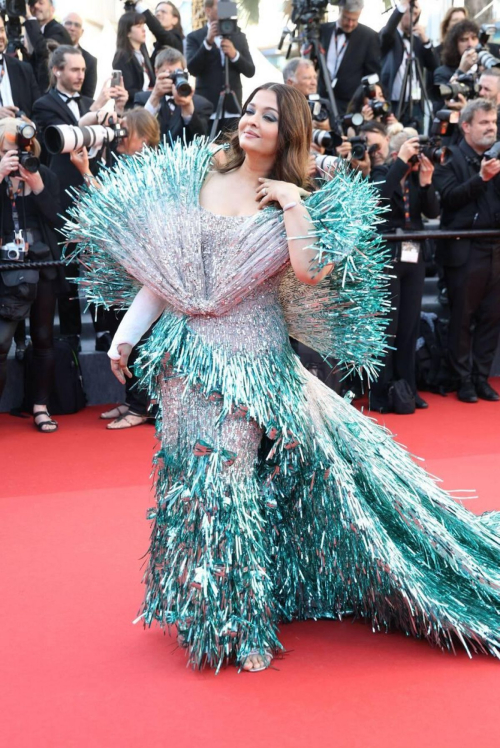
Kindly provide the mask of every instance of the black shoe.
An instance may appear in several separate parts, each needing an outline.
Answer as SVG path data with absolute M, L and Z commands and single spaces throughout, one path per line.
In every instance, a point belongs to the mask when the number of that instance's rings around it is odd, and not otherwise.
M 378 400 L 372 397 L 368 397 L 368 410 L 372 412 L 376 412 L 381 414 L 385 414 L 393 412 L 393 411 L 388 401 Z
M 457 396 L 460 401 L 468 403 L 478 403 L 478 397 L 473 383 L 469 380 L 461 382 L 461 383 L 458 389 Z
M 487 381 L 483 380 L 480 380 L 475 382 L 475 389 L 478 397 L 484 400 L 491 401 L 500 401 L 500 395 L 489 385 Z
M 415 407 L 418 409 L 427 409 L 429 406 L 427 402 L 417 393 L 415 395 Z
M 96 337 L 95 350 L 101 352 L 107 353 L 111 346 L 112 340 L 112 336 L 110 332 L 104 332 L 104 333 Z

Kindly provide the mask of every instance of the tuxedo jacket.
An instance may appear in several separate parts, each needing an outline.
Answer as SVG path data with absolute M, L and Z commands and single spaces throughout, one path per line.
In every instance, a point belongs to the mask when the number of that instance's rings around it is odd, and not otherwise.
M 211 50 L 207 50 L 203 42 L 207 35 L 207 26 L 192 32 L 186 38 L 186 53 L 188 69 L 191 75 L 196 76 L 196 89 L 198 94 L 204 97 L 216 108 L 221 91 L 224 87 L 225 77 L 224 67 L 221 63 L 221 51 L 214 42 Z M 232 37 L 233 43 L 240 56 L 236 62 L 229 61 L 229 83 L 241 107 L 242 101 L 242 92 L 241 75 L 251 78 L 255 73 L 255 66 L 252 59 L 245 34 L 238 30 Z M 230 97 L 225 101 L 227 112 L 236 113 Z
M 404 42 L 398 30 L 398 26 L 404 14 L 395 8 L 386 26 L 380 32 L 382 63 L 381 83 L 390 97 L 396 76 L 402 64 L 404 53 Z M 424 68 L 433 73 L 439 63 L 437 56 L 431 45 L 425 47 L 419 36 L 414 35 L 414 52 L 424 75 Z
M 94 98 L 97 82 L 97 58 L 92 55 L 86 50 L 78 46 L 78 49 L 84 58 L 86 66 L 86 72 L 84 81 L 81 90 L 81 95 L 87 97 Z
M 210 126 L 210 116 L 213 111 L 213 106 L 208 100 L 201 96 L 194 94 L 193 98 L 194 110 L 193 114 L 188 124 L 184 124 L 181 114 L 181 108 L 177 106 L 172 111 L 164 96 L 161 98 L 160 109 L 156 115 L 160 126 L 162 140 L 165 136 L 169 143 L 170 139 L 175 140 L 180 137 L 185 138 L 187 143 L 191 142 L 195 135 L 208 135 Z M 151 92 L 145 91 L 136 94 L 134 100 L 134 105 L 145 106 Z
M 112 65 L 114 69 L 121 70 L 123 77 L 123 85 L 129 94 L 129 98 L 125 108 L 132 108 L 135 95 L 143 90 L 144 73 L 143 69 L 135 55 L 131 55 L 124 51 L 117 51 L 114 57 Z M 151 89 L 154 85 L 155 79 L 153 68 L 145 45 L 141 45 L 141 49 L 149 75 Z
M 358 24 L 349 37 L 349 41 L 336 75 L 337 80 L 334 90 L 335 98 L 347 105 L 364 76 L 375 73 L 380 74 L 380 45 L 377 33 L 370 28 L 362 24 Z M 320 28 L 320 42 L 325 54 L 327 59 L 330 43 L 335 43 L 334 34 L 338 25 L 334 22 L 322 24 Z M 319 95 L 326 96 L 327 92 L 321 75 Z
M 500 224 L 500 177 L 497 176 L 488 181 L 483 181 L 479 175 L 481 158 L 463 139 L 458 145 L 450 147 L 451 157 L 445 165 L 438 165 L 435 170 L 433 180 L 440 194 L 442 208 L 441 229 L 496 229 Z M 458 267 L 466 263 L 470 253 L 471 239 L 459 238 L 457 239 L 440 239 L 437 243 L 436 259 L 443 266 Z
M 46 24 L 42 33 L 39 22 L 35 19 L 27 19 L 25 23 L 25 32 L 33 48 L 29 61 L 32 66 L 39 87 L 42 92 L 48 91 L 50 78 L 48 66 L 49 60 L 49 51 L 46 43 L 48 39 L 56 40 L 59 45 L 63 44 L 72 46 L 72 42 L 68 32 L 63 25 L 53 19 Z
M 44 157 L 50 169 L 55 172 L 59 180 L 61 193 L 61 204 L 62 210 L 66 210 L 72 203 L 72 197 L 65 192 L 71 187 L 80 187 L 83 183 L 83 178 L 78 170 L 71 162 L 69 154 L 61 154 L 51 155 L 46 152 L 44 141 L 45 129 L 50 125 L 77 125 L 78 121 L 74 116 L 70 108 L 61 98 L 54 88 L 35 102 L 32 115 L 38 129 L 40 136 L 39 140 L 44 150 Z M 78 103 L 81 117 L 88 112 L 93 101 L 90 97 L 82 96 Z
M 4 59 L 9 78 L 14 104 L 29 117 L 31 117 L 34 103 L 40 96 L 40 91 L 31 66 L 29 63 L 23 62 L 14 57 L 5 54 Z

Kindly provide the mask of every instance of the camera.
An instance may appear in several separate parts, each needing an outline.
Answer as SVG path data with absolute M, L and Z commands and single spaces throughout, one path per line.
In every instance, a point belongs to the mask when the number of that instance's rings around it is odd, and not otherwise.
M 446 138 L 449 143 L 454 131 L 459 121 L 460 113 L 459 111 L 447 109 L 442 109 L 437 111 L 430 127 L 430 134 L 431 138 Z
M 298 25 L 320 24 L 329 3 L 329 0 L 294 0 L 292 7 L 291 22 Z M 339 4 L 339 0 L 333 2 L 330 4 Z
M 40 165 L 40 161 L 33 153 L 34 142 L 36 135 L 36 129 L 34 124 L 22 121 L 17 124 L 15 139 L 15 146 L 18 150 L 19 164 L 27 171 L 31 173 L 36 173 L 39 169 Z M 11 172 L 11 176 L 19 176 L 19 171 Z
M 358 136 L 354 136 L 356 137 L 349 138 L 348 141 L 351 145 L 351 158 L 355 160 L 363 160 L 368 149 L 367 147 L 367 143 L 364 137 Z
M 364 116 L 360 113 L 355 112 L 346 114 L 342 117 L 342 123 L 345 128 L 352 127 L 356 130 L 364 123 Z
M 125 0 L 124 5 L 124 11 L 127 12 L 133 11 L 135 10 L 136 2 L 131 0 Z
M 311 115 L 313 120 L 317 122 L 321 122 L 326 121 L 329 117 L 329 113 L 327 109 L 323 104 L 320 99 L 319 94 L 309 94 L 307 97 L 308 104 L 311 111 Z
M 237 4 L 231 0 L 219 0 L 217 7 L 217 18 L 219 31 L 222 36 L 227 38 L 235 34 L 238 29 L 237 22 Z
M 63 153 L 70 153 L 83 147 L 98 149 L 107 144 L 113 141 L 118 141 L 128 136 L 128 131 L 119 125 L 110 123 L 108 126 L 100 125 L 85 126 L 81 127 L 70 125 L 52 125 L 47 127 L 45 131 L 45 144 L 48 152 L 52 155 Z
M 478 97 L 479 87 L 476 76 L 472 74 L 462 74 L 457 77 L 456 81 L 439 85 L 439 93 L 444 99 L 448 99 L 452 98 L 456 99 L 459 94 L 462 94 L 467 100 Z
M 25 16 L 26 12 L 26 4 L 24 0 L 0 0 L 0 13 L 8 15 L 10 17 L 16 17 Z
M 392 111 L 392 107 L 390 102 L 380 99 L 372 99 L 370 102 L 370 106 L 373 112 L 374 117 L 381 117 L 385 121 Z
M 25 16 L 26 12 L 26 5 L 24 0 L 0 0 L 0 15 L 4 18 L 7 38 L 8 42 L 6 53 L 13 56 L 19 50 L 24 52 L 23 34 L 23 30 L 20 16 Z
M 330 131 L 319 129 L 313 129 L 312 134 L 312 143 L 328 150 L 332 150 L 342 143 L 342 138 L 334 131 Z
M 337 156 L 325 155 L 317 155 L 315 159 L 316 167 L 319 171 L 327 172 L 335 168 L 339 159 Z
M 173 82 L 179 96 L 184 97 L 190 96 L 194 92 L 189 82 L 186 71 L 182 69 L 176 69 L 168 76 Z
M 484 24 L 480 26 L 479 37 L 479 44 L 474 48 L 478 55 L 478 65 L 486 69 L 492 69 L 490 68 L 500 67 L 500 60 L 496 58 L 490 53 L 487 45 L 492 34 L 494 34 L 496 30 L 495 24 Z
M 28 253 L 24 239 L 19 242 L 9 242 L 0 247 L 0 259 L 4 261 L 17 262 L 24 262 Z
M 500 158 L 500 142 L 496 142 L 483 154 L 484 158 L 488 160 Z
M 371 74 L 361 78 L 361 84 L 363 87 L 364 96 L 367 98 L 372 99 L 376 98 L 376 85 L 380 85 L 380 82 L 378 74 Z
M 430 137 L 422 135 L 419 135 L 419 153 L 425 155 L 432 163 L 437 165 L 447 163 L 451 153 L 447 147 L 442 145 L 440 136 Z M 410 164 L 414 165 L 419 162 L 419 156 L 415 154 L 409 161 Z

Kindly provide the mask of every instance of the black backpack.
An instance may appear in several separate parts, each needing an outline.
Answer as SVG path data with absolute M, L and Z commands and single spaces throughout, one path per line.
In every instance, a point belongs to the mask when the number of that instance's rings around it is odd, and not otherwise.
M 76 413 L 86 406 L 86 396 L 84 390 L 82 372 L 78 355 L 64 338 L 56 338 L 54 342 L 55 358 L 55 368 L 54 387 L 49 399 L 48 410 L 51 415 L 63 415 Z M 33 349 L 31 343 L 26 350 L 24 361 L 24 395 L 22 410 L 26 412 L 31 412 L 33 407 L 32 381 L 33 365 Z
M 416 358 L 416 382 L 418 390 L 433 392 L 444 396 L 455 388 L 450 367 L 448 361 L 448 321 L 439 318 L 434 313 L 421 313 L 419 337 L 417 341 Z

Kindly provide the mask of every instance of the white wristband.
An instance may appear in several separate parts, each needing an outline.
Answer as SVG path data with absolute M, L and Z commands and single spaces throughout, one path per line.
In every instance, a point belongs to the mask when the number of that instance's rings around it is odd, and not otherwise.
M 283 205 L 282 211 L 285 212 L 292 209 L 298 205 L 299 203 L 295 201 L 289 203 L 284 206 Z

